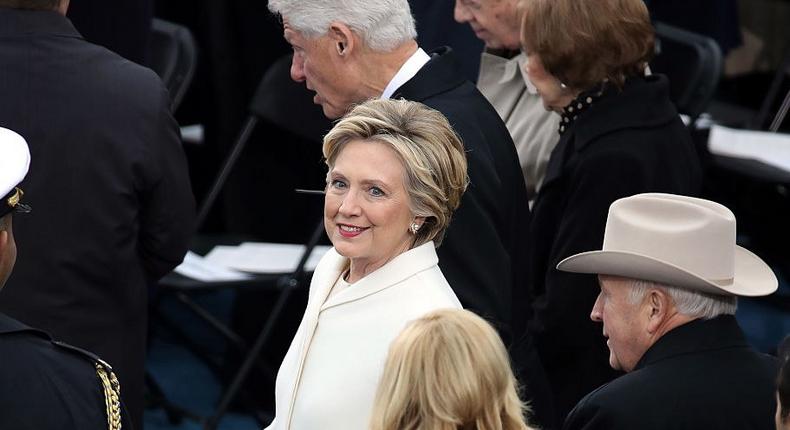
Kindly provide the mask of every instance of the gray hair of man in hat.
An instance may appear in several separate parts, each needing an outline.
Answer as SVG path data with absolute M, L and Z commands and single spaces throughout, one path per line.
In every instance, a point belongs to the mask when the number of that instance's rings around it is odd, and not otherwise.
M 597 274 L 601 290 L 590 315 L 592 321 L 603 322 L 603 333 L 610 351 L 610 364 L 615 370 L 631 371 L 650 347 L 667 332 L 691 321 L 735 313 L 738 296 L 759 296 L 771 294 L 778 288 L 778 282 L 772 270 L 758 257 L 735 243 L 736 221 L 731 211 L 718 203 L 696 198 L 668 194 L 648 193 L 617 200 L 610 207 L 602 249 L 573 255 L 560 262 L 556 269 L 569 272 Z
M 0 202 L 0 288 L 1 290 L 10 275 L 16 260 L 16 245 L 14 239 L 12 227 L 12 213 L 21 208 L 29 209 L 21 203 L 22 191 L 18 186 L 28 172 L 30 161 L 30 154 L 26 141 L 18 134 L 10 130 L 0 127 L 0 198 L 3 198 Z

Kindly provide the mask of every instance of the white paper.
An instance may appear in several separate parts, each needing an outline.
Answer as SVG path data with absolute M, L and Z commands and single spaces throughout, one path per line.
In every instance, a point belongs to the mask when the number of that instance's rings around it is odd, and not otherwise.
M 215 264 L 203 257 L 191 251 L 189 251 L 180 265 L 175 268 L 175 272 L 190 278 L 205 282 L 228 281 L 244 280 L 251 278 L 251 275 L 219 265 Z
M 305 245 L 251 242 L 246 242 L 236 247 L 220 246 L 216 247 L 206 255 L 205 259 L 216 265 L 246 272 L 255 273 L 281 274 L 293 272 L 296 268 L 300 259 L 305 251 Z M 331 247 L 325 246 L 317 246 L 313 250 L 305 266 L 305 270 L 309 271 L 314 270 L 321 258 Z
M 738 130 L 715 125 L 711 129 L 708 144 L 710 152 L 717 155 L 756 160 L 775 167 L 790 172 L 790 135 L 766 132 L 746 130 Z
M 236 258 L 236 253 L 239 246 L 230 246 L 220 245 L 214 247 L 204 258 L 212 264 L 220 267 L 229 268 L 233 267 L 232 263 Z

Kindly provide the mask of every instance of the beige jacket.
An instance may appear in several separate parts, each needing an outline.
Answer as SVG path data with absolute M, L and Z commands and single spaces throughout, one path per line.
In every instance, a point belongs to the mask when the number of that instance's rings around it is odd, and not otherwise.
M 549 158 L 559 139 L 558 129 L 560 118 L 558 114 L 546 111 L 536 89 L 529 80 L 524 67 L 527 57 L 522 53 L 512 59 L 508 59 L 485 52 L 482 55 L 477 86 L 497 111 L 505 123 L 514 141 L 522 170 L 531 199 L 533 200 L 542 183 Z
M 436 309 L 462 307 L 439 269 L 434 244 L 430 242 L 399 255 L 384 266 L 350 286 L 330 296 L 330 292 L 348 260 L 332 249 L 323 258 L 316 269 L 311 283 L 307 307 L 297 332 L 278 372 L 275 391 L 276 405 L 276 419 L 267 429 L 286 429 L 359 430 L 368 429 L 375 393 L 391 341 L 398 335 L 408 322 Z

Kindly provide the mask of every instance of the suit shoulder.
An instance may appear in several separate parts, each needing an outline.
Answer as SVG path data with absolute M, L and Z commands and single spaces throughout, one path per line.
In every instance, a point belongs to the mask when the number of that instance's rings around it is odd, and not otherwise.
M 94 59 L 98 64 L 112 69 L 120 73 L 122 78 L 130 76 L 141 79 L 147 79 L 153 81 L 158 80 L 158 76 L 149 68 L 129 60 L 107 48 L 82 39 L 78 49 L 75 46 L 75 50 L 79 49 L 83 56 Z
M 2 377 L 6 382 L 10 380 L 22 380 L 33 381 L 41 378 L 42 370 L 57 373 L 61 379 L 74 378 L 75 381 L 90 382 L 95 381 L 95 366 L 98 359 L 94 356 L 77 348 L 64 346 L 36 333 L 26 332 L 17 332 L 0 335 L 0 353 L 4 357 Z
M 111 369 L 93 355 L 77 348 L 53 341 L 41 332 L 28 330 L 0 334 L 0 353 L 3 357 L 3 368 L 0 374 L 0 398 L 4 399 L 0 408 L 0 428 L 98 428 L 107 426 L 106 401 L 112 399 L 111 411 L 113 419 L 121 420 L 120 386 Z M 107 396 L 108 390 L 113 392 L 113 396 Z M 41 414 L 40 410 L 45 410 L 48 414 Z
M 639 422 L 639 409 L 636 405 L 643 404 L 639 401 L 634 402 L 635 398 L 640 396 L 631 390 L 638 387 L 638 383 L 635 379 L 622 381 L 623 376 L 600 387 L 586 395 L 573 409 L 568 415 L 563 426 L 563 430 L 623 429 L 638 428 Z
M 136 100 L 150 104 L 152 98 L 159 98 L 165 89 L 164 85 L 159 77 L 153 70 L 126 59 L 104 47 L 82 40 L 78 40 L 62 53 L 74 58 L 74 62 L 78 62 L 81 73 L 82 79 L 90 80 L 90 86 L 83 87 L 89 91 L 104 92 L 117 96 L 122 95 L 125 102 Z
M 463 129 L 469 127 L 484 127 L 492 131 L 503 132 L 508 135 L 507 129 L 495 109 L 485 97 L 471 82 L 466 81 L 461 84 L 447 91 L 435 94 L 423 100 L 424 104 L 439 111 L 448 118 L 454 127 Z
M 602 409 L 609 410 L 613 412 L 622 409 L 629 410 L 633 404 L 639 404 L 644 396 L 648 398 L 656 394 L 646 387 L 652 386 L 651 381 L 654 376 L 642 371 L 635 371 L 621 376 L 607 383 L 602 385 L 587 395 L 579 404 L 598 409 Z

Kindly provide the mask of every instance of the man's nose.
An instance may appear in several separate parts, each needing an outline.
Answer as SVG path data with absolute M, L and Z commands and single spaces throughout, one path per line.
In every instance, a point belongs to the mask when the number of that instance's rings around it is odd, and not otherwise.
M 303 60 L 299 54 L 294 54 L 292 60 L 291 68 L 290 69 L 290 74 L 293 81 L 300 82 L 305 82 L 305 77 L 303 65 Z
M 599 294 L 595 302 L 590 315 L 591 320 L 597 322 L 601 322 L 602 320 L 602 305 L 601 294 Z
M 456 22 L 460 23 L 464 23 L 470 21 L 470 15 L 466 7 L 461 4 L 461 0 L 456 0 L 454 8 L 454 18 Z

